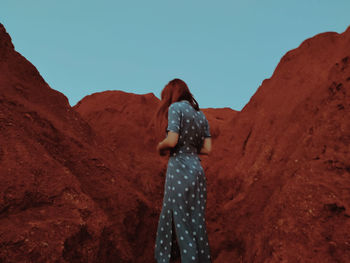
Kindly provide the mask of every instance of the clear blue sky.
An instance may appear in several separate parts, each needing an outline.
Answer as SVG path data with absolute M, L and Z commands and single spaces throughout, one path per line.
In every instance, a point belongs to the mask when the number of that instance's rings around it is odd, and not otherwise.
M 159 98 L 161 90 L 168 81 L 176 77 L 185 80 L 202 108 L 212 107 L 216 108 L 229 107 L 235 110 L 241 110 L 255 92 L 263 80 L 270 77 L 281 58 L 286 52 L 299 46 L 302 41 L 319 33 L 328 31 L 343 32 L 350 24 L 350 0 L 295 0 L 291 1 L 273 0 L 215 0 L 159 0 L 155 1 L 111 0 L 62 0 L 58 1 L 48 0 L 2 0 L 0 7 L 0 19 L 11 36 L 16 50 L 33 63 L 50 86 L 66 95 L 72 107 L 86 95 L 106 90 L 119 90 L 141 94 L 152 92 Z

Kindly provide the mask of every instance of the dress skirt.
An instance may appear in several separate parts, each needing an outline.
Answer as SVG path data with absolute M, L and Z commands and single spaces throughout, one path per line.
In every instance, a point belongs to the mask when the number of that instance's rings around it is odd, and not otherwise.
M 176 235 L 181 257 L 181 263 L 211 263 L 210 249 L 207 234 L 205 216 L 207 194 L 206 187 L 206 178 L 197 153 L 173 153 L 169 158 L 166 174 L 163 202 L 158 224 L 154 255 L 157 263 L 165 263 L 169 262 L 171 256 L 172 242 L 172 234 Z M 172 223 L 175 227 L 175 234 L 172 230 Z

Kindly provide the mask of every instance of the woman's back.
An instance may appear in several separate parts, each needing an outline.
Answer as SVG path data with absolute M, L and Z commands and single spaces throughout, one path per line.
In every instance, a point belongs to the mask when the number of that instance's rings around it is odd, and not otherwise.
M 167 131 L 173 131 L 179 133 L 179 139 L 177 145 L 171 150 L 171 154 L 186 153 L 197 154 L 200 150 L 204 140 L 206 137 L 210 137 L 209 126 L 207 119 L 202 111 L 196 111 L 187 100 L 183 100 L 171 104 L 168 111 L 168 124 Z

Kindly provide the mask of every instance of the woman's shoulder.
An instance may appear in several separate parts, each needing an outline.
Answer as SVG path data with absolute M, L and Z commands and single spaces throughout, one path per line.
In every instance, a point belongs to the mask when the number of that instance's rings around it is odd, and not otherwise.
M 183 103 L 180 101 L 176 101 L 178 102 L 172 102 L 174 103 L 170 104 L 169 109 L 177 110 L 181 110 L 183 107 Z
M 208 120 L 206 116 L 202 110 L 197 111 L 200 113 L 198 115 L 201 120 L 201 121 L 208 122 Z

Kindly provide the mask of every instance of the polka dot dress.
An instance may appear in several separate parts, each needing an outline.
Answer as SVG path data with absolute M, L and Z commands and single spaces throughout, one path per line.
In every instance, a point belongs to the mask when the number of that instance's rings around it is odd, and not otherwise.
M 206 178 L 197 153 L 201 147 L 205 137 L 210 137 L 210 131 L 208 122 L 202 111 L 196 111 L 187 100 L 185 100 L 171 104 L 168 110 L 168 124 L 167 131 L 171 131 L 179 133 L 179 140 L 177 144 L 170 153 L 166 174 L 163 202 L 158 224 L 155 246 L 155 258 L 158 263 L 170 262 L 172 244 L 172 234 L 176 235 L 176 239 L 179 247 L 182 263 L 192 262 L 201 263 L 211 262 L 210 249 L 207 235 L 205 215 L 207 193 L 206 186 Z M 175 234 L 172 230 L 172 224 L 174 224 Z

